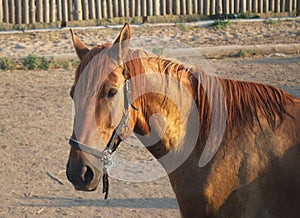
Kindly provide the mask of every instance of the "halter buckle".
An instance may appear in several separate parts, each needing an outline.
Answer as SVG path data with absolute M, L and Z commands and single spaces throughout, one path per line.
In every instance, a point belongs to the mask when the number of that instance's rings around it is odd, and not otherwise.
M 112 159 L 112 151 L 109 149 L 105 149 L 103 152 L 103 158 L 102 158 L 104 169 L 105 167 L 108 171 L 111 167 L 115 166 L 115 165 Z

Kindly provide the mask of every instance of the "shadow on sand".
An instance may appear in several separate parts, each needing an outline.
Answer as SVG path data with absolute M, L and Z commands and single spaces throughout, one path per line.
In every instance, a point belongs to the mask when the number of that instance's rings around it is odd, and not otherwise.
M 100 199 L 87 199 L 60 197 L 46 197 L 39 196 L 35 197 L 27 198 L 27 202 L 19 205 L 14 205 L 16 206 L 39 207 L 80 207 L 84 206 L 95 207 L 109 207 L 138 208 L 157 208 L 174 209 L 178 209 L 178 205 L 175 198 L 170 198 L 166 197 L 162 198 L 138 198 L 116 199 L 110 199 L 106 200 Z

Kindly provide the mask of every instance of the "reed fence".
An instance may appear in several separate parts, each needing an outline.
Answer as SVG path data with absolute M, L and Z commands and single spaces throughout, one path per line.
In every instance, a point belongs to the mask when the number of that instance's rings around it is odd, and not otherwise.
M 62 21 L 66 21 L 99 20 L 105 18 L 128 17 L 138 17 L 174 15 L 201 15 L 206 16 L 221 15 L 249 13 L 270 13 L 268 12 L 279 13 L 286 12 L 292 14 L 300 14 L 300 0 L 0 0 L 0 23 L 25 24 L 33 24 L 38 22 L 43 23 L 52 23 Z

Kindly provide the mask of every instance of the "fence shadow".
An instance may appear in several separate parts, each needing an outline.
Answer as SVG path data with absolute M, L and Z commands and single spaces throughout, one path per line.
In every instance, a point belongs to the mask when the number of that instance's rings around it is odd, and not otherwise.
M 46 207 L 50 208 L 55 207 L 80 207 L 84 206 L 93 207 L 105 207 L 112 208 L 116 207 L 131 208 L 147 208 L 174 209 L 178 209 L 178 205 L 176 199 L 167 197 L 159 198 L 138 198 L 116 199 L 110 199 L 106 200 L 102 199 L 83 199 L 63 197 L 47 197 L 39 196 L 37 197 L 27 198 L 26 203 L 21 203 L 21 206 L 34 207 Z M 14 206 L 20 206 L 19 204 Z

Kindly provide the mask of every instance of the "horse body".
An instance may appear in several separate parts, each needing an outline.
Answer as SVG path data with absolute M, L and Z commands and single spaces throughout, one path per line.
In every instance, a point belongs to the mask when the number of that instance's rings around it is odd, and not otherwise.
M 282 123 L 280 127 L 273 132 L 266 123 L 262 126 L 266 128 L 258 132 L 254 135 L 245 133 L 240 135 L 221 147 L 212 160 L 208 165 L 202 168 L 197 167 L 197 161 L 201 157 L 201 152 L 195 151 L 186 162 L 175 171 L 169 175 L 171 183 L 176 195 L 183 217 L 297 217 L 300 211 L 298 206 L 300 202 L 299 156 L 300 152 L 299 136 L 295 138 L 296 127 L 293 121 L 289 120 Z M 250 134 L 251 130 L 245 130 Z
M 73 35 L 74 45 L 82 63 L 76 73 L 74 87 L 77 83 L 83 70 L 93 58 L 105 48 L 110 51 L 117 41 L 116 55 L 110 56 L 114 63 L 127 60 L 112 71 L 99 89 L 99 98 L 96 102 L 96 128 L 106 144 L 115 126 L 103 112 L 114 105 L 109 100 L 111 84 L 118 89 L 121 85 L 125 71 L 131 82 L 133 104 L 138 110 L 130 109 L 130 129 L 134 130 L 140 140 L 162 165 L 168 174 L 183 217 L 297 217 L 300 212 L 300 100 L 276 88 L 260 84 L 227 80 L 208 75 L 199 67 L 192 69 L 174 61 L 150 55 L 141 50 L 128 50 L 130 35 L 129 26 L 125 25 L 115 43 L 90 51 Z M 92 191 L 99 180 L 99 173 L 87 159 L 85 152 L 71 149 L 67 171 L 68 177 L 77 189 Z M 102 63 L 103 58 L 98 62 L 93 63 L 99 67 L 90 67 L 88 74 L 101 74 L 109 66 L 108 62 Z M 95 144 L 90 139 L 88 131 L 82 131 L 72 135 L 90 146 Z M 200 164 L 203 156 L 207 155 L 207 163 Z M 123 104 L 121 99 L 116 101 L 119 106 Z M 109 97 L 100 97 L 108 93 Z M 225 121 L 225 128 L 221 131 L 223 125 Z M 212 149 L 205 151 L 207 146 Z
M 282 91 L 275 88 L 274 92 L 279 91 L 284 100 L 276 102 L 281 109 L 272 121 L 268 121 L 265 114 L 259 111 L 257 115 L 252 114 L 251 116 L 257 116 L 253 122 L 244 123 L 243 116 L 238 119 L 232 128 L 227 127 L 229 132 L 215 156 L 205 167 L 198 166 L 207 138 L 203 134 L 200 126 L 197 144 L 188 157 L 177 169 L 169 174 L 170 181 L 176 196 L 183 217 L 287 217 L 297 217 L 300 212 L 299 206 L 300 202 L 300 158 L 300 136 L 299 132 L 300 126 L 300 105 L 299 100 Z M 175 145 L 174 134 L 169 134 L 168 128 L 172 128 L 175 117 L 178 112 L 168 100 L 163 104 L 163 99 L 153 100 L 160 97 L 151 93 L 148 101 L 141 104 L 135 101 L 138 108 L 151 103 L 151 107 L 144 108 L 144 114 L 138 119 L 145 120 L 155 113 L 164 114 L 166 126 L 165 134 L 159 142 L 148 149 L 158 160 L 173 147 L 164 141 L 173 141 Z M 149 122 L 141 123 L 137 122 L 135 131 L 142 135 L 147 135 Z M 187 143 L 183 143 L 180 148 L 174 156 L 174 161 L 182 158 L 182 151 L 186 150 Z M 151 66 L 151 61 L 141 64 L 149 70 L 159 72 L 158 68 Z M 245 107 L 244 117 L 251 111 L 249 104 L 243 102 Z M 170 162 L 165 163 L 161 161 L 167 172 L 170 172 Z M 144 85 L 156 87 L 150 79 Z M 150 111 L 146 108 L 158 108 L 158 111 Z M 265 89 L 267 86 L 256 84 L 252 84 Z M 183 128 L 190 132 L 188 123 Z M 250 85 L 246 82 L 239 82 L 239 85 Z M 182 103 L 187 108 L 186 98 Z M 173 111 L 169 121 L 167 115 Z M 232 119 L 236 119 L 235 115 L 230 115 Z M 274 96 L 264 96 L 264 98 L 271 98 Z M 180 134 L 179 131 L 173 130 L 176 134 Z M 174 91 L 174 86 L 168 88 Z M 229 98 L 225 92 L 224 98 Z M 232 101 L 233 105 L 239 103 Z M 239 93 L 242 97 L 245 93 Z M 152 129 L 156 128 L 152 123 Z M 139 139 L 143 142 L 143 136 Z M 168 136 L 168 140 L 163 138 Z M 176 125 L 177 129 L 181 126 Z M 165 113 L 167 107 L 169 110 Z M 193 85 L 191 81 L 190 87 Z

